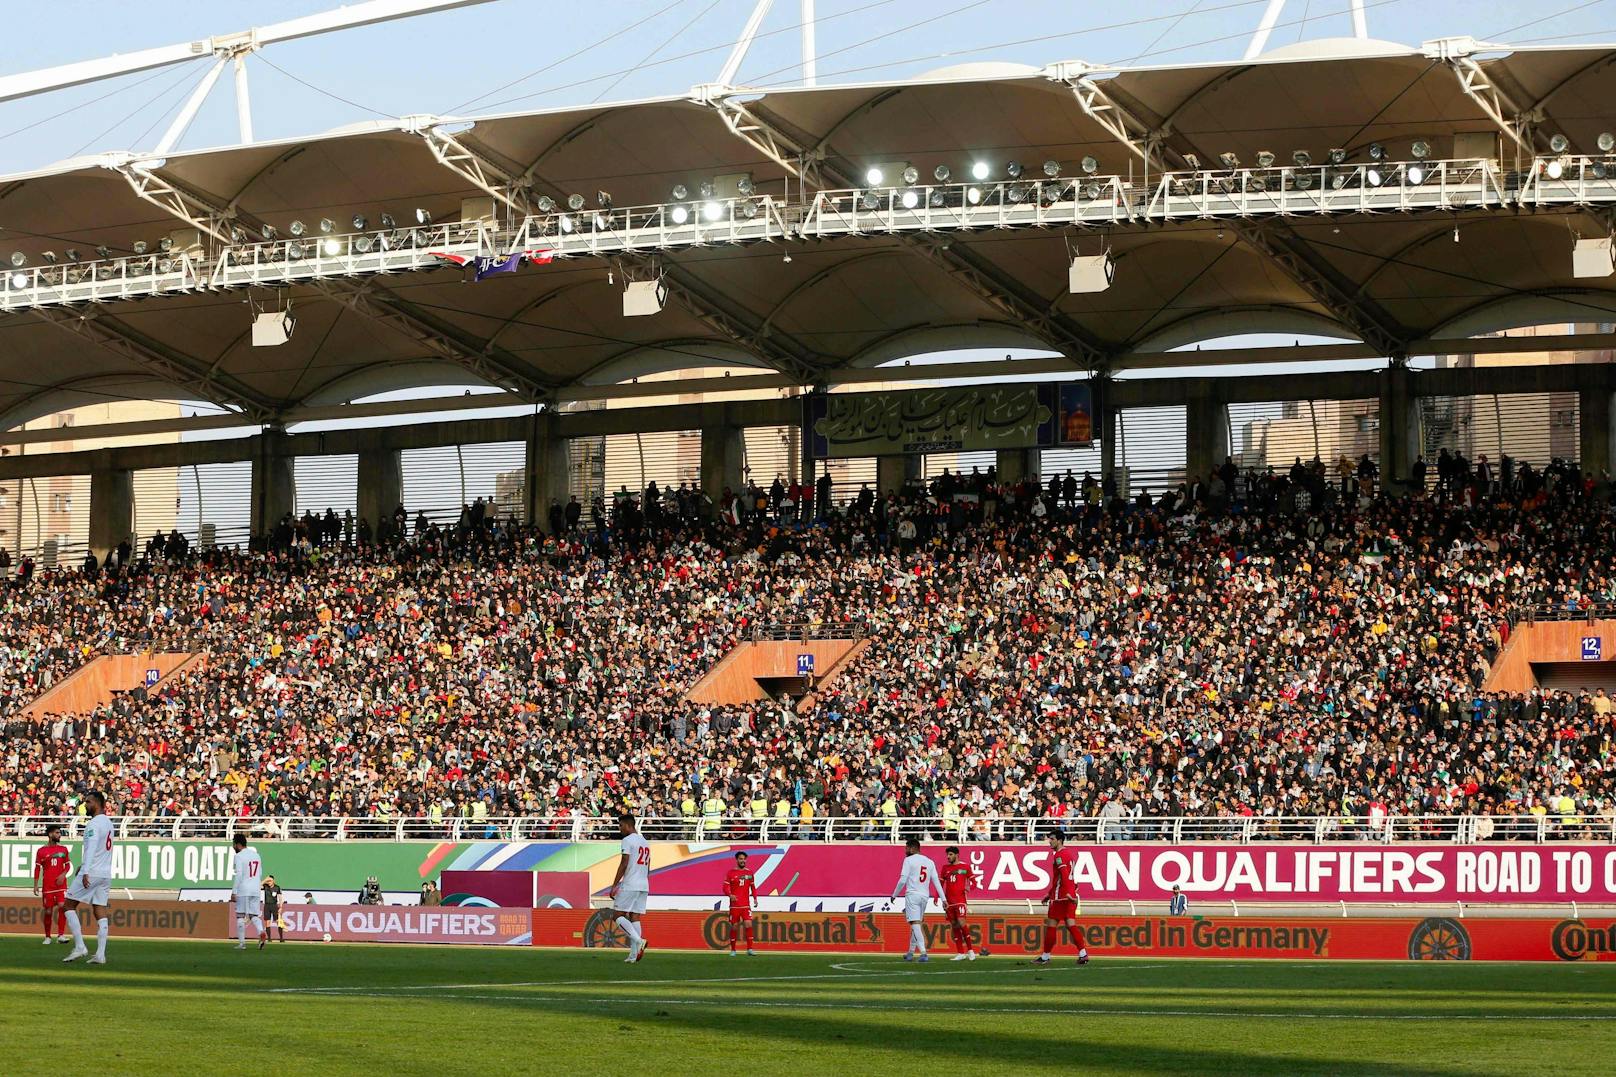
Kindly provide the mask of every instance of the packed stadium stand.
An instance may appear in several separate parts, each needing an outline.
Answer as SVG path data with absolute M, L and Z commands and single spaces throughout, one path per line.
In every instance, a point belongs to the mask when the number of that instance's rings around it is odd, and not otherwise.
M 1616 801 L 1609 698 L 1601 691 L 1490 692 L 1486 678 L 1515 621 L 1557 610 L 1589 615 L 1616 599 L 1607 503 L 1574 465 L 1476 467 L 1456 456 L 1431 493 L 1396 499 L 1314 461 L 1280 473 L 1219 472 L 1157 498 L 1111 499 L 1091 475 L 1001 486 L 991 473 L 944 477 L 897 495 L 785 512 L 779 492 L 753 491 L 702 517 L 698 498 L 652 489 L 556 533 L 514 525 L 475 505 L 453 526 L 411 521 L 402 506 L 380 541 L 290 518 L 245 553 L 161 541 L 74 568 L 41 573 L 25 561 L 0 595 L 5 735 L 0 764 L 0 815 L 72 813 L 86 789 L 107 788 L 124 815 L 482 819 L 608 815 L 625 807 L 649 817 L 761 817 L 811 835 L 815 819 L 1098 817 L 1134 837 L 1150 837 L 1157 817 L 1542 816 L 1609 828 Z M 808 635 L 852 631 L 870 643 L 855 663 L 798 708 L 770 699 L 733 707 L 685 702 L 683 693 L 739 641 L 777 625 Z M 202 662 L 80 714 L 24 709 L 28 702 L 99 652 L 207 652 Z

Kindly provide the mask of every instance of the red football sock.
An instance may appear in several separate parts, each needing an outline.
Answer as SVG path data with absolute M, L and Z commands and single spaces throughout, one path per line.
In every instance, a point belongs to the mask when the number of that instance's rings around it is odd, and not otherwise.
M 748 950 L 754 949 L 755 935 L 754 927 L 749 923 L 746 928 L 747 944 Z
M 1043 933 L 1043 952 L 1047 954 L 1054 951 L 1057 939 L 1057 929 L 1054 927 L 1046 926 Z

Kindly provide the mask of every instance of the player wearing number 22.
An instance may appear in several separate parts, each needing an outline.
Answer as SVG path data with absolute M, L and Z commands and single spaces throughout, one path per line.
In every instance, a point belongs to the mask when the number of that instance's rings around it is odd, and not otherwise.
M 735 856 L 735 867 L 726 874 L 723 885 L 723 892 L 729 901 L 730 955 L 736 956 L 738 939 L 743 927 L 746 935 L 747 956 L 756 956 L 754 944 L 753 905 L 756 892 L 756 879 L 747 866 L 749 855 L 745 852 L 737 852 Z
M 950 846 L 945 850 L 946 862 L 940 872 L 945 898 L 945 915 L 950 928 L 951 937 L 956 952 L 953 961 L 976 960 L 977 953 L 973 946 L 967 921 L 968 899 L 973 879 L 971 869 L 959 861 L 960 851 L 957 846 Z
M 248 844 L 245 835 L 238 834 L 233 837 L 234 854 L 233 867 L 233 896 L 237 926 L 238 950 L 246 950 L 246 930 L 249 919 L 257 934 L 258 949 L 262 950 L 269 940 L 262 914 L 262 893 L 263 879 L 262 862 L 256 849 Z
M 920 853 L 920 842 L 910 838 L 906 844 L 906 854 L 901 873 L 892 896 L 894 901 L 901 893 L 904 897 L 904 914 L 910 929 L 910 944 L 904 956 L 905 961 L 928 962 L 923 922 L 931 894 L 934 890 L 940 901 L 946 901 L 934 861 Z
M 645 838 L 637 832 L 635 816 L 625 814 L 620 816 L 621 855 L 614 882 L 609 892 L 618 915 L 615 921 L 628 940 L 629 954 L 626 961 L 632 963 L 642 959 L 647 945 L 641 924 L 648 900 L 651 849 Z

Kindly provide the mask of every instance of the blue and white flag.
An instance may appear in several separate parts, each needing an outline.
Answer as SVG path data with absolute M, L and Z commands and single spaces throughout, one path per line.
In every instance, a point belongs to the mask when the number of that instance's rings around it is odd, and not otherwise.
M 501 258 L 484 256 L 475 259 L 475 281 L 479 282 L 492 275 L 513 272 L 520 267 L 524 259 L 523 253 L 517 252 Z

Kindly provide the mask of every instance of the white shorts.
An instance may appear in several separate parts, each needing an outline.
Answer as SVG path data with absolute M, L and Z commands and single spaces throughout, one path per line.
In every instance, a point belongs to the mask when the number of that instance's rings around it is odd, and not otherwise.
M 256 895 L 246 896 L 240 895 L 234 897 L 237 916 L 261 916 L 262 895 Z
M 928 897 L 924 895 L 909 895 L 905 897 L 904 908 L 905 920 L 911 923 L 921 922 L 925 915 L 929 902 Z
M 643 915 L 646 911 L 648 896 L 648 892 L 644 890 L 619 890 L 614 901 L 614 909 L 619 912 Z
M 88 877 L 89 887 L 84 886 L 85 876 L 75 874 L 66 893 L 66 899 L 96 906 L 105 907 L 109 905 L 110 885 L 110 877 Z

